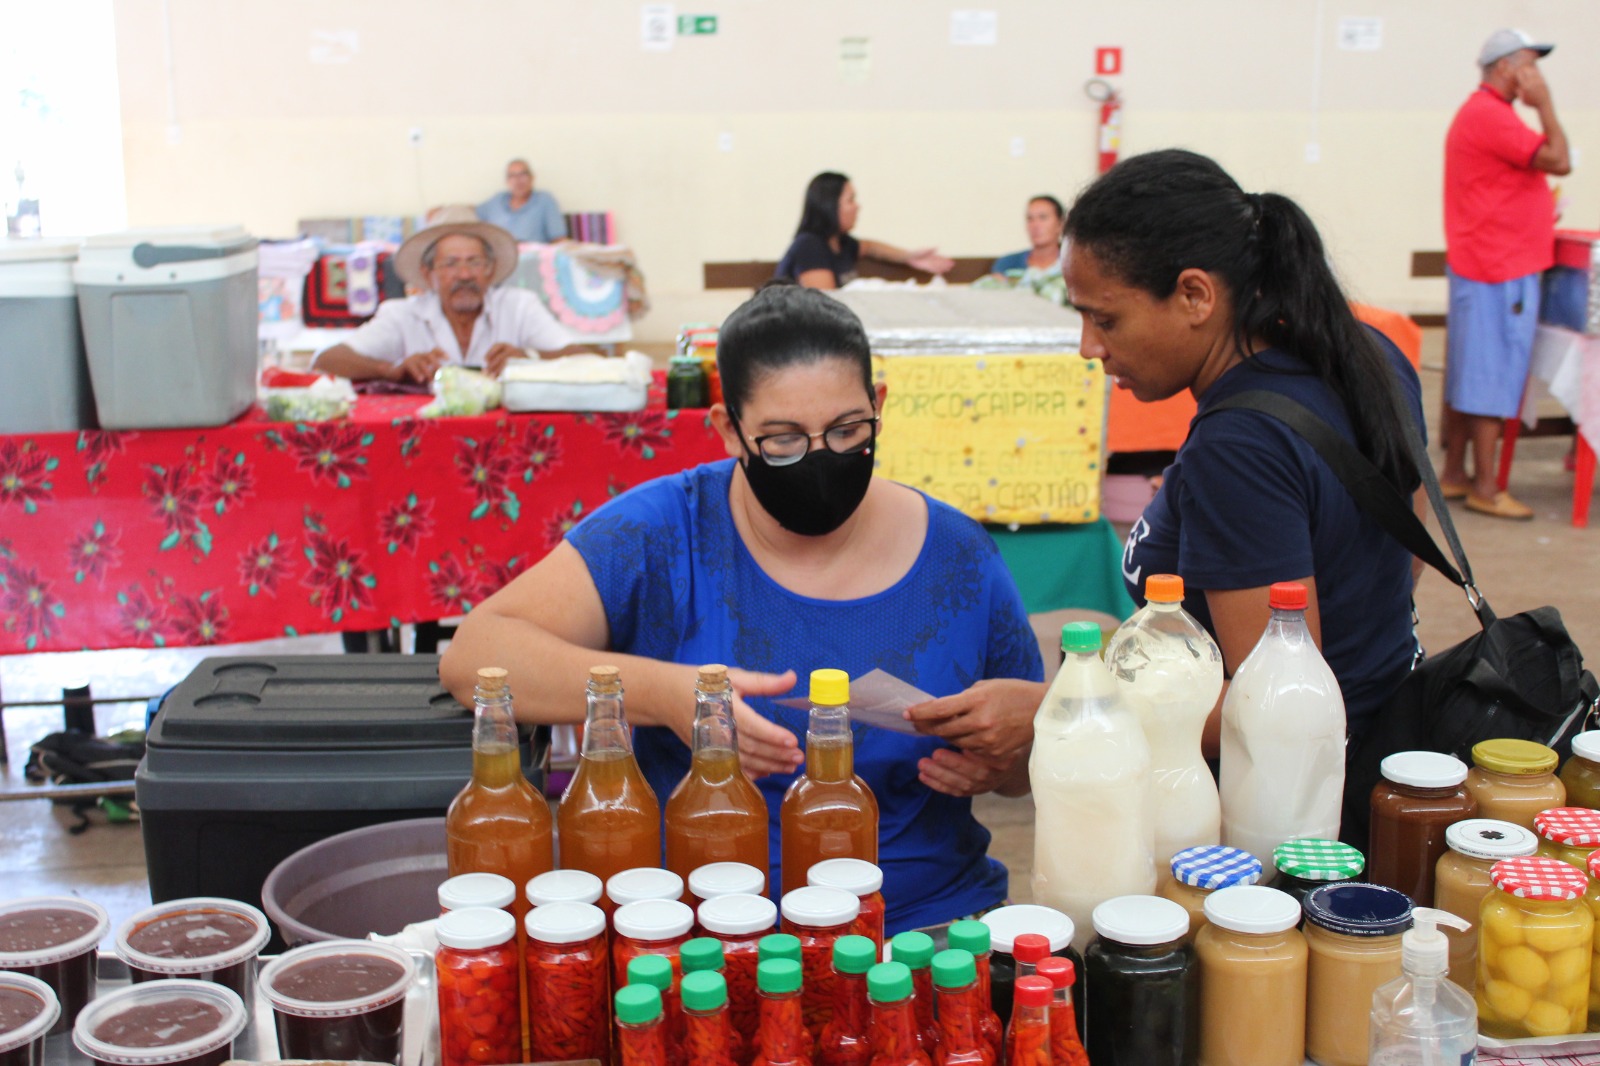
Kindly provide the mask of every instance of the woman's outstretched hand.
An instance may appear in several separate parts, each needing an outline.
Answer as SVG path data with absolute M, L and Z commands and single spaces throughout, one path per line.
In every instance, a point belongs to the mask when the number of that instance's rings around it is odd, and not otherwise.
M 744 696 L 778 697 L 792 691 L 798 679 L 793 670 L 775 674 L 729 669 L 729 679 L 734 691 L 734 716 L 739 738 L 741 764 L 747 775 L 757 777 L 775 773 L 791 773 L 802 763 L 804 757 L 796 737 L 791 731 L 759 714 L 746 704 Z

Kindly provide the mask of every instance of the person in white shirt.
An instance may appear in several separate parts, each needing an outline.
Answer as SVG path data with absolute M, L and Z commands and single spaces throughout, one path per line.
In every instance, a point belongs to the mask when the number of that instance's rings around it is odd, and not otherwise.
M 508 361 L 566 349 L 571 339 L 538 298 L 528 290 L 499 287 L 517 266 L 518 248 L 510 234 L 496 225 L 478 221 L 472 207 L 445 207 L 432 224 L 410 237 L 390 262 L 402 279 L 427 291 L 381 303 L 375 316 L 339 343 L 317 353 L 314 369 L 352 379 L 426 383 L 443 365 L 458 364 L 481 369 L 497 377 Z

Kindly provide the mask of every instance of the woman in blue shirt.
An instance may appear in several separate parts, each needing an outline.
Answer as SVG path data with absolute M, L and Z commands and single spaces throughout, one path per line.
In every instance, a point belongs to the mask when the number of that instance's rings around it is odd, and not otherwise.
M 710 412 L 731 458 L 647 483 L 616 498 L 583 521 L 553 553 L 470 613 L 444 658 L 440 673 L 457 698 L 468 699 L 477 667 L 506 666 L 522 717 L 543 722 L 578 722 L 588 667 L 609 662 L 621 667 L 641 767 L 663 801 L 686 771 L 696 665 L 731 663 L 742 759 L 769 802 L 774 863 L 778 857 L 778 806 L 801 761 L 806 715 L 773 704 L 816 668 L 837 667 L 854 676 L 879 668 L 936 695 L 956 694 L 981 678 L 1042 678 L 1037 643 L 1009 575 L 986 532 L 961 514 L 911 488 L 872 475 L 884 388 L 873 384 L 866 334 L 852 311 L 825 295 L 788 284 L 766 287 L 730 316 L 719 333 L 718 361 L 726 402 Z M 1027 769 L 1021 760 L 979 760 L 932 739 L 857 725 L 855 764 L 880 804 L 880 855 L 890 931 L 934 923 L 993 906 L 1007 894 L 1006 870 L 986 855 L 989 835 L 972 817 L 969 796 L 992 789 L 1025 791 Z M 782 883 L 775 864 L 769 884 Z
M 1040 195 L 1028 200 L 1025 216 L 1025 228 L 1030 248 L 998 258 L 991 267 L 991 274 L 1007 276 L 1014 272 L 1019 276 L 1026 271 L 1059 275 L 1061 270 L 1061 245 L 1065 215 L 1065 210 L 1059 200 L 1050 195 Z

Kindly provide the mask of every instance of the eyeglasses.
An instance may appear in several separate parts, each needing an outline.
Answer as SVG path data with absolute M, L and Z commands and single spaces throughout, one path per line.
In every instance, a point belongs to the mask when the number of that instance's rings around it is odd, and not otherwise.
M 806 456 L 812 448 L 814 441 L 820 438 L 827 450 L 840 454 L 850 454 L 863 450 L 874 441 L 881 416 L 841 423 L 818 433 L 787 432 L 751 438 L 764 461 L 773 466 L 787 466 L 798 462 Z
M 452 257 L 439 260 L 434 265 L 435 270 L 455 271 L 463 268 L 475 273 L 485 270 L 489 265 L 489 260 L 482 256 L 471 256 L 466 258 Z

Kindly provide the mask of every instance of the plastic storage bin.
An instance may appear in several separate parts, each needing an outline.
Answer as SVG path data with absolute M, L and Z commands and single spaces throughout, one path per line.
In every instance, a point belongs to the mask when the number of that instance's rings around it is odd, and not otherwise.
M 102 428 L 123 429 L 213 426 L 230 422 L 254 403 L 258 345 L 257 240 L 238 227 L 174 227 L 131 231 L 90 237 L 84 242 L 73 272 L 96 407 Z
M 0 434 L 69 432 L 97 425 L 72 270 L 79 246 L 77 241 L 0 241 L 0 359 L 0 379 L 13 384 L 0 392 Z

